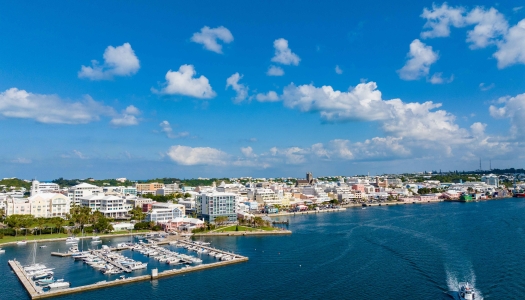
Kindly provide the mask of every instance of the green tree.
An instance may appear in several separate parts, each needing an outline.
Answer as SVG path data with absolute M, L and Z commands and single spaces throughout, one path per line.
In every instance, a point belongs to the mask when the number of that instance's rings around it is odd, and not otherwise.
M 22 227 L 20 219 L 20 215 L 19 215 L 14 214 L 7 217 L 6 220 L 7 225 L 15 230 L 15 237 L 17 236 L 18 230 Z
M 264 224 L 265 221 L 260 217 L 259 218 L 258 216 L 253 218 L 253 225 L 257 227 L 263 226 L 261 225 Z
M 216 224 L 221 225 L 228 221 L 228 217 L 226 216 L 219 216 L 215 218 L 214 221 Z
M 41 217 L 35 219 L 35 223 L 40 232 L 40 236 L 42 233 L 42 229 L 44 229 L 46 224 L 49 221 L 45 218 Z
M 143 221 L 146 216 L 146 215 L 142 210 L 140 207 L 134 207 L 130 212 L 131 216 L 132 215 L 131 219 L 134 220 Z

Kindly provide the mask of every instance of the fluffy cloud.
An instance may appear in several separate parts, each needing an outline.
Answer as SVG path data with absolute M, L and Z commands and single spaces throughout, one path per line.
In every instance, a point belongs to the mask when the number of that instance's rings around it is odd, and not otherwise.
M 260 102 L 275 102 L 280 100 L 279 96 L 278 95 L 275 91 L 270 91 L 266 94 L 260 93 L 256 95 L 256 100 Z
M 451 77 L 447 78 L 443 78 L 442 74 L 441 72 L 437 72 L 432 75 L 431 78 L 428 79 L 428 83 L 429 82 L 433 84 L 438 84 L 449 83 L 453 81 L 454 77 L 453 74 Z
M 288 42 L 285 38 L 281 38 L 274 41 L 275 55 L 271 60 L 271 61 L 282 64 L 287 65 L 295 65 L 295 66 L 299 65 L 300 60 L 299 56 L 292 52 L 291 50 L 288 46 Z
M 109 80 L 116 76 L 130 76 L 138 72 L 140 65 L 139 61 L 129 43 L 125 43 L 121 46 L 114 47 L 112 46 L 108 46 L 103 54 L 104 62 L 101 66 L 97 60 L 92 60 L 92 66 L 82 66 L 80 71 L 78 73 L 78 78 L 86 78 L 92 80 Z
M 335 70 L 336 74 L 342 74 L 343 72 L 343 70 L 337 65 L 336 64 Z
M 253 153 L 253 151 L 252 147 L 248 146 L 249 147 L 241 147 L 240 149 L 244 156 L 249 157 L 253 157 L 257 156 Z
M 407 55 L 408 59 L 404 66 L 398 71 L 400 78 L 406 80 L 416 80 L 428 75 L 430 66 L 438 60 L 438 54 L 432 50 L 432 46 L 427 46 L 418 39 L 415 39 L 410 45 L 410 50 Z
M 443 3 L 440 7 L 433 4 L 431 9 L 424 8 L 423 12 L 421 15 L 421 17 L 427 20 L 424 27 L 429 29 L 421 33 L 421 38 L 449 37 L 450 33 L 450 27 L 453 26 L 457 27 L 461 27 L 465 26 L 464 14 L 465 10 L 463 7 L 458 7 L 454 8 L 447 5 L 447 3 Z
M 524 94 L 520 94 L 514 97 L 506 97 L 498 99 L 498 105 L 491 105 L 489 109 L 490 115 L 494 118 L 500 119 L 502 118 L 506 118 L 510 119 L 511 127 L 511 134 L 519 136 L 525 136 L 525 92 Z
M 191 39 L 192 42 L 198 43 L 203 45 L 205 49 L 221 54 L 222 54 L 222 45 L 219 44 L 218 41 L 219 40 L 227 44 L 233 41 L 234 37 L 228 29 L 222 26 L 215 28 L 211 28 L 205 25 L 200 32 L 194 33 Z
M 195 79 L 196 72 L 193 65 L 181 65 L 178 71 L 169 70 L 165 76 L 166 80 L 165 86 L 161 89 L 159 93 L 163 94 L 176 95 L 176 94 L 203 99 L 209 99 L 215 97 L 216 95 L 211 86 L 208 79 L 202 75 Z M 159 91 L 151 89 L 155 92 Z
M 179 145 L 170 147 L 167 153 L 168 157 L 172 160 L 178 164 L 183 165 L 209 165 L 220 166 L 225 165 L 228 160 L 229 162 L 229 155 L 222 151 L 214 148 L 206 147 L 191 147 Z
M 183 132 L 175 133 L 172 128 L 169 122 L 165 120 L 158 125 L 161 127 L 161 131 L 165 133 L 168 138 L 173 139 L 178 138 L 187 137 L 189 136 L 189 132 Z
M 446 37 L 450 35 L 450 27 L 463 27 L 474 25 L 473 29 L 468 31 L 466 40 L 470 45 L 470 49 L 484 48 L 491 45 L 496 45 L 498 49 L 493 55 L 498 60 L 498 68 L 504 68 L 514 64 L 520 63 L 525 64 L 525 19 L 521 20 L 518 24 L 509 28 L 508 22 L 503 14 L 493 7 L 486 9 L 482 7 L 476 7 L 468 12 L 464 7 L 450 7 L 445 3 L 440 6 L 433 5 L 432 9 L 425 8 L 421 17 L 427 19 L 427 21 L 423 28 L 430 28 L 421 33 L 421 38 Z
M 470 48 L 473 49 L 486 47 L 492 44 L 496 44 L 497 38 L 503 35 L 505 35 L 508 29 L 508 23 L 505 19 L 504 15 L 498 12 L 496 9 L 492 8 L 486 10 L 480 7 L 477 7 L 466 15 L 465 20 L 465 24 L 476 24 L 473 30 L 467 32 L 467 42 L 471 42 Z
M 32 160 L 25 158 L 17 157 L 19 158 L 14 159 L 10 161 L 11 163 L 22 164 L 29 164 L 33 161 Z
M 121 115 L 115 117 L 109 122 L 112 124 L 116 126 L 127 126 L 138 125 L 139 121 L 137 117 L 136 116 L 140 114 L 140 110 L 134 106 L 130 105 L 123 111 Z
M 226 88 L 231 87 L 236 92 L 236 96 L 237 97 L 233 98 L 234 102 L 239 103 L 245 100 L 248 96 L 248 87 L 243 84 L 240 84 L 239 81 L 243 76 L 238 73 L 236 73 L 227 78 L 226 83 Z
M 443 110 L 435 110 L 442 105 L 429 101 L 422 103 L 405 103 L 399 99 L 383 100 L 381 93 L 374 82 L 359 84 L 354 88 L 347 92 L 336 91 L 330 86 L 317 87 L 310 85 L 295 86 L 293 83 L 284 89 L 282 97 L 285 106 L 305 112 L 319 112 L 322 119 L 329 121 L 336 122 L 355 120 L 372 121 L 378 121 L 384 131 L 395 136 L 415 138 L 421 140 L 446 140 L 450 138 L 463 138 L 468 134 L 455 123 L 455 116 Z
M 498 60 L 498 68 L 504 68 L 511 65 L 518 63 L 525 64 L 525 19 L 509 29 L 503 40 L 498 42 L 498 51 L 494 53 L 494 57 Z
M 307 150 L 303 149 L 299 147 L 293 147 L 281 149 L 274 147 L 270 149 L 270 152 L 272 156 L 283 156 L 285 159 L 285 163 L 288 164 L 301 164 L 305 162 L 305 154 L 307 154 Z
M 283 76 L 284 74 L 284 70 L 280 67 L 272 65 L 271 65 L 268 70 L 266 74 L 269 76 Z
M 10 118 L 20 118 L 33 119 L 39 122 L 44 123 L 71 124 L 81 124 L 99 120 L 101 116 L 111 116 L 115 115 L 114 109 L 99 102 L 95 101 L 87 95 L 83 100 L 74 102 L 62 99 L 56 95 L 33 94 L 16 88 L 12 88 L 0 93 L 0 115 Z

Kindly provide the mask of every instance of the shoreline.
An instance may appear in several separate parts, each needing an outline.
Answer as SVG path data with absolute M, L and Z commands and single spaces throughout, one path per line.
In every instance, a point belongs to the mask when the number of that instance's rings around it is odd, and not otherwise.
M 151 231 L 149 232 L 131 233 L 113 234 L 99 235 L 100 238 L 105 238 L 118 237 L 134 235 L 153 233 L 159 233 L 157 232 Z M 40 239 L 26 240 L 27 243 L 50 242 L 61 241 L 64 241 L 68 238 L 66 237 L 62 238 L 58 238 Z M 17 241 L 2 243 L 2 241 L 0 238 L 0 246 L 12 245 L 16 245 L 18 241 Z M 78 237 L 77 235 L 77 238 L 82 239 L 90 239 L 93 237 L 91 236 Z
M 288 230 L 276 230 L 272 231 L 240 231 L 222 232 L 200 233 L 195 234 L 192 236 L 196 237 L 215 236 L 251 236 L 272 235 L 288 235 L 292 234 L 292 231 Z

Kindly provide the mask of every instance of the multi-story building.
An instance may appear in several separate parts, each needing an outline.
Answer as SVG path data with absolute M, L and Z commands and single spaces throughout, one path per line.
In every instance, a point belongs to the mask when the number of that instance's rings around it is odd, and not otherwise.
M 142 192 L 147 191 L 151 191 L 155 192 L 157 190 L 165 187 L 166 186 L 162 183 L 155 182 L 151 183 L 135 183 L 134 187 L 135 187 L 138 193 L 142 194 Z
M 133 207 L 132 205 L 127 203 L 125 199 L 115 196 L 106 196 L 102 194 L 97 195 L 92 195 L 85 197 L 81 199 L 81 206 L 91 208 L 92 211 L 99 211 L 105 215 L 103 216 L 114 218 L 121 218 L 125 217 Z
M 68 192 L 68 196 L 71 200 L 71 204 L 74 205 L 81 205 L 81 199 L 87 197 L 91 195 L 95 195 L 102 194 L 104 190 L 100 187 L 86 183 L 82 183 L 77 185 L 70 187 Z
M 151 210 L 147 213 L 146 220 L 147 222 L 165 223 L 177 218 L 181 218 L 185 216 L 185 206 L 180 204 L 166 203 L 157 203 L 152 203 Z
M 144 204 L 152 203 L 154 202 L 152 199 L 148 198 L 142 198 L 138 197 L 140 198 L 134 198 L 126 199 L 126 202 L 134 207 L 138 207 L 142 208 Z
M 41 193 L 36 195 L 28 197 L 31 207 L 31 214 L 35 217 L 42 217 L 46 218 L 55 217 L 61 217 L 65 218 L 70 211 L 70 205 L 71 201 L 68 197 L 62 194 L 56 193 Z
M 487 185 L 491 185 L 497 187 L 499 186 L 499 177 L 496 175 L 492 174 L 488 174 L 481 177 L 481 181 L 486 183 Z
M 221 216 L 227 217 L 229 221 L 237 221 L 236 203 L 238 202 L 238 195 L 231 193 L 207 192 L 209 193 L 203 193 L 197 196 L 196 201 L 196 205 L 197 215 L 205 220 L 210 222 L 214 222 L 215 218 Z
M 23 215 L 27 215 L 31 214 L 31 206 L 29 200 L 26 198 L 21 198 L 23 199 L 12 197 L 8 197 L 6 201 L 6 213 L 5 211 L 6 216 L 8 216 L 16 214 Z
M 259 204 L 266 205 L 281 205 L 282 203 L 282 198 L 279 198 L 277 194 L 272 190 L 270 189 L 256 189 L 255 192 L 255 202 L 256 200 Z
M 59 185 L 54 183 L 48 183 L 40 182 L 36 180 L 34 180 L 33 182 L 32 180 L 32 185 L 30 193 L 30 197 L 40 193 L 57 193 L 60 189 Z

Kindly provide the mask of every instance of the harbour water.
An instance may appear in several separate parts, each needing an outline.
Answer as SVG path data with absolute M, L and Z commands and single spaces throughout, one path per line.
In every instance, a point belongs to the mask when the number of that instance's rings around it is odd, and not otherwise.
M 521 299 L 525 293 L 525 201 L 518 199 L 469 203 L 448 203 L 416 204 L 348 209 L 344 212 L 282 217 L 291 221 L 287 229 L 293 230 L 293 235 L 281 236 L 214 237 L 205 239 L 216 248 L 235 252 L 250 258 L 249 262 L 191 273 L 185 275 L 87 292 L 56 298 L 81 300 L 88 299 L 200 299 L 299 299 L 453 299 L 447 292 L 456 288 L 459 281 L 470 281 L 485 299 Z M 69 258 L 51 257 L 49 252 L 66 249 L 65 242 L 55 242 L 38 251 L 37 261 L 55 268 L 55 277 L 62 278 L 76 286 L 108 279 L 105 275 Z M 7 260 L 15 258 L 23 263 L 30 262 L 31 243 L 25 246 L 8 246 L 5 254 L 0 254 L 0 300 L 28 299 L 27 294 L 7 264 Z M 156 262 L 130 251 L 124 251 L 125 255 L 141 261 Z M 106 244 L 125 242 L 128 237 L 102 241 Z M 142 275 L 139 270 L 133 275 Z

